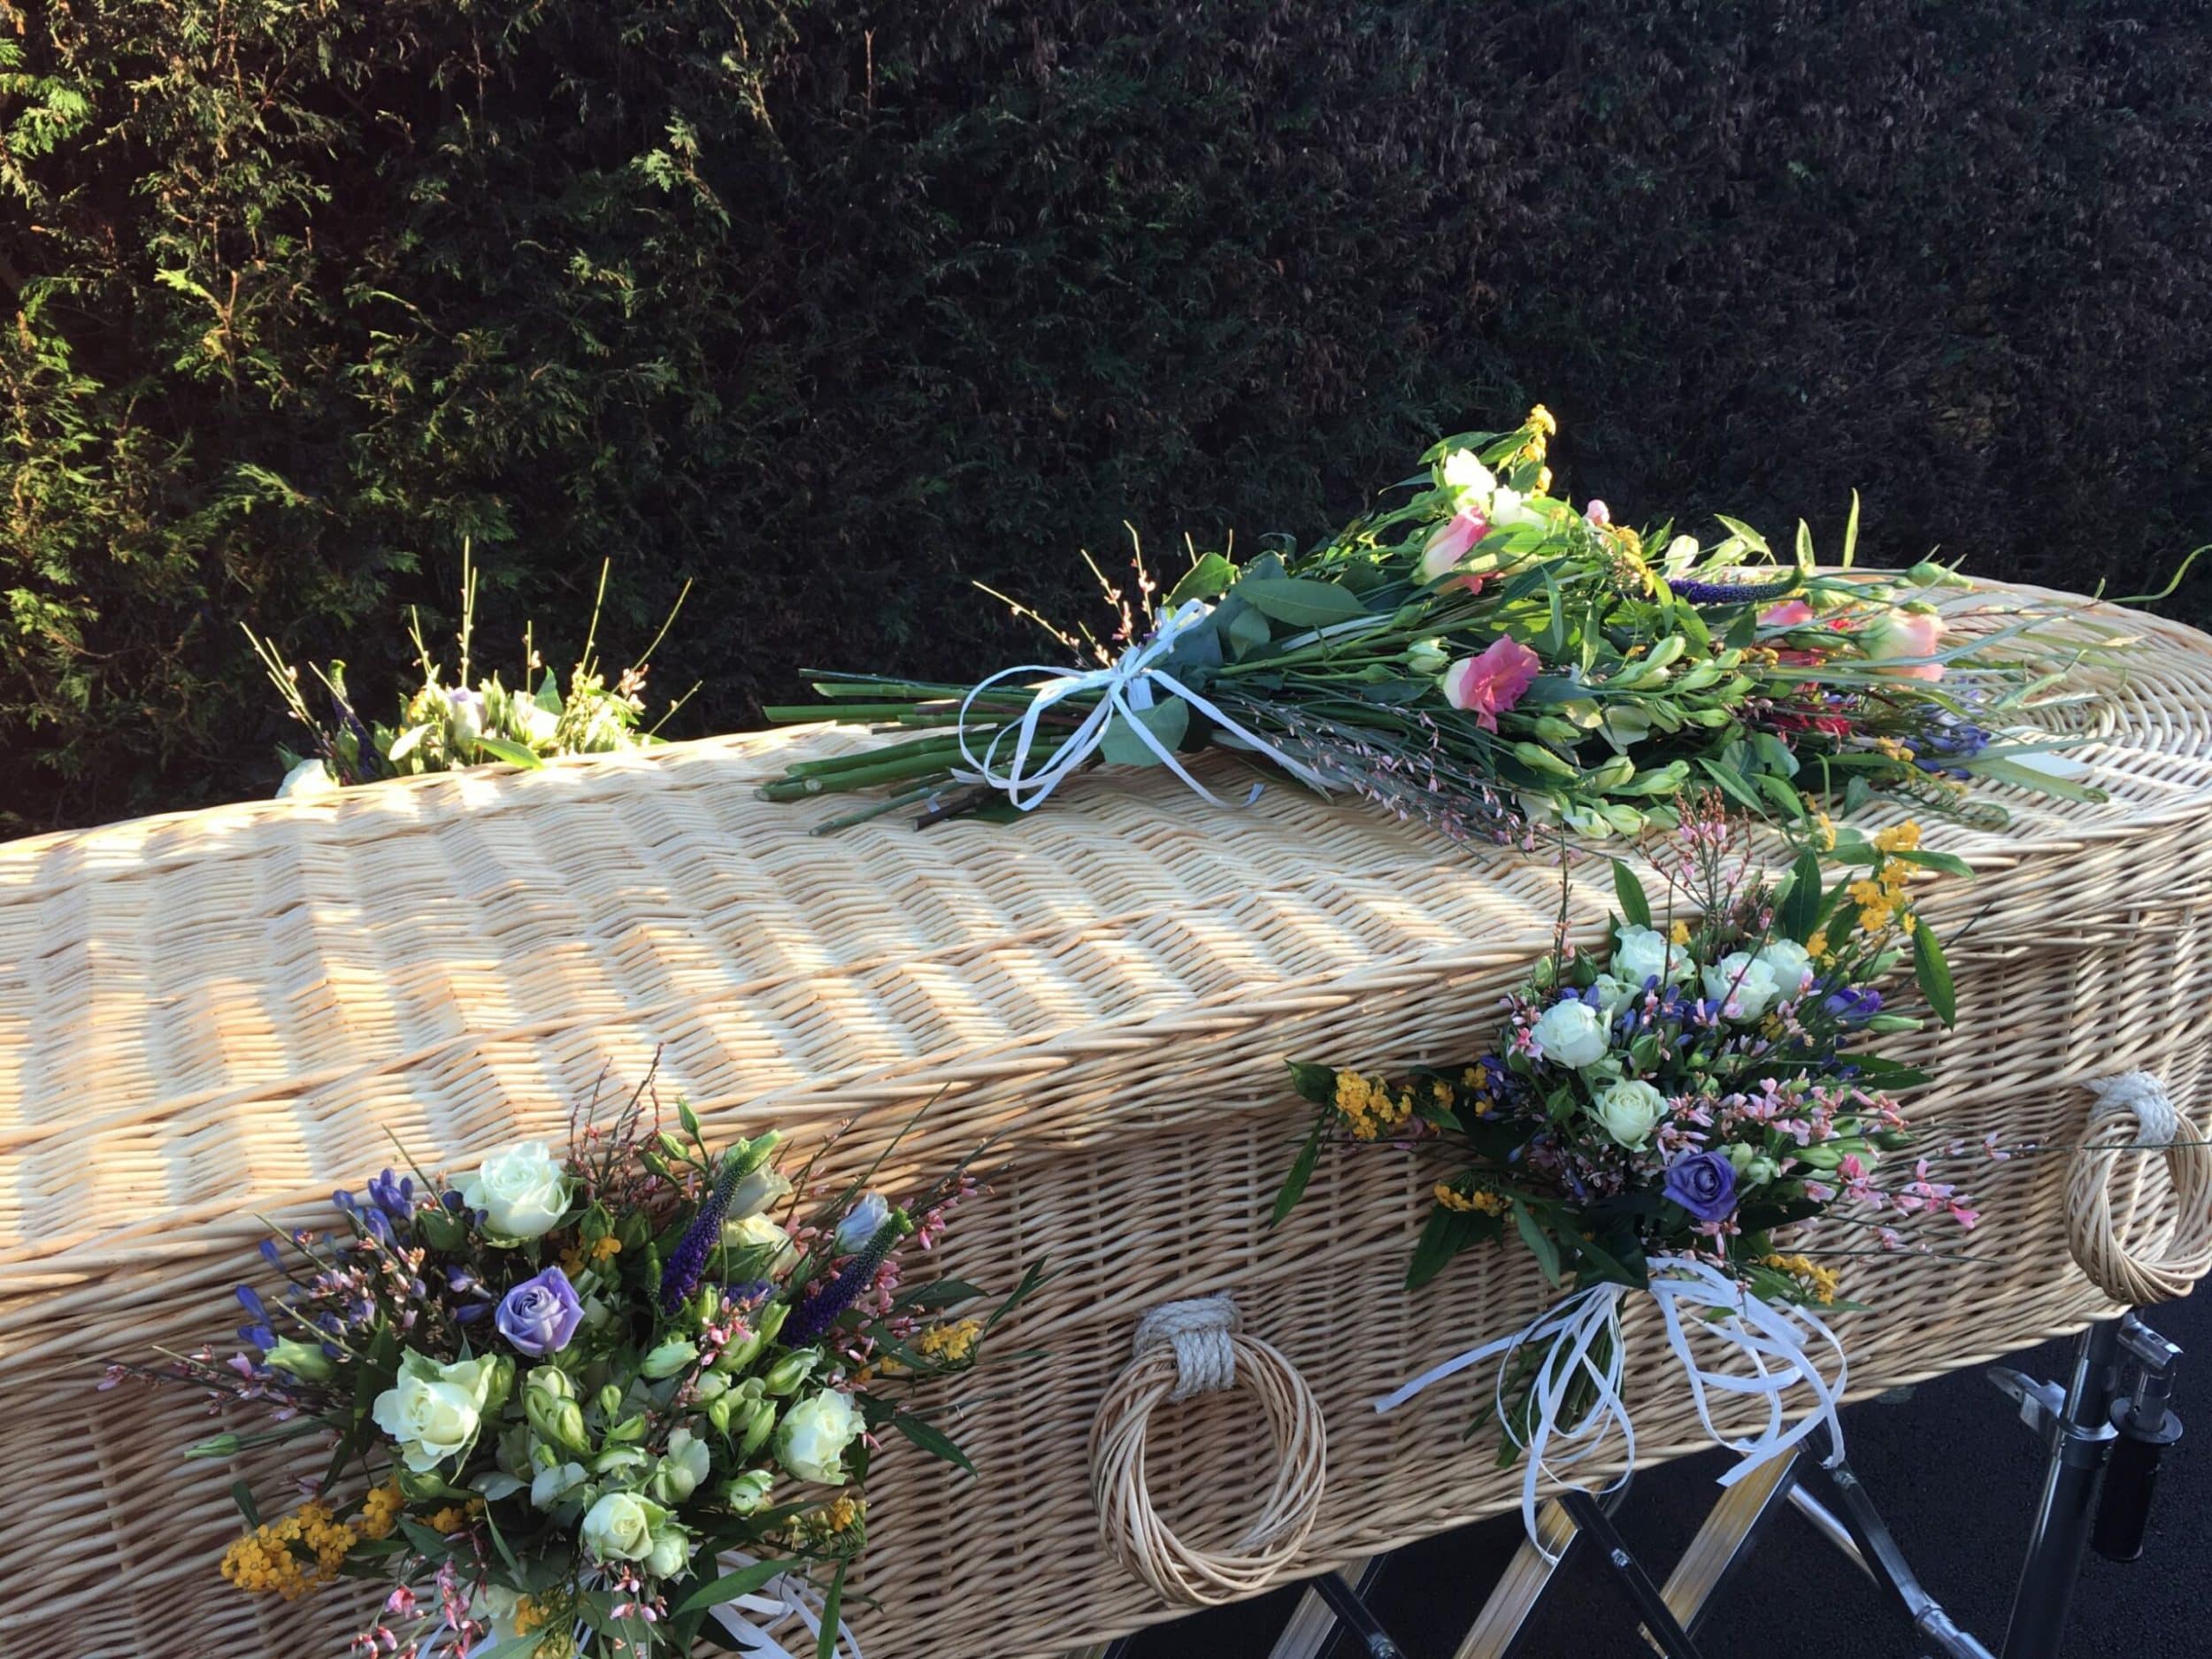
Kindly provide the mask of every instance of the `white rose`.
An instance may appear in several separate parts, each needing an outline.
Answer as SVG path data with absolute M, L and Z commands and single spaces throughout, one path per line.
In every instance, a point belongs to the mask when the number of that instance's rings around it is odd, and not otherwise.
M 1803 946 L 1789 940 L 1776 940 L 1764 946 L 1756 955 L 1756 959 L 1769 969 L 1782 997 L 1786 1000 L 1800 994 L 1807 987 L 1814 971 L 1810 956 Z
M 276 793 L 276 798 L 306 798 L 340 791 L 343 787 L 330 772 L 322 758 L 315 757 L 302 761 L 286 772 Z
M 1496 488 L 1495 477 L 1471 450 L 1460 449 L 1450 452 L 1445 458 L 1442 466 L 1443 487 L 1465 496 L 1489 497 Z
M 1640 988 L 1656 977 L 1662 981 L 1686 982 L 1691 975 L 1692 964 L 1686 949 L 1673 944 L 1654 928 L 1622 925 L 1617 930 L 1611 965 L 1620 978 Z
M 1631 1149 L 1640 1149 L 1668 1108 L 1665 1098 L 1653 1085 L 1638 1079 L 1615 1083 L 1597 1094 L 1592 1115 L 1616 1142 Z
M 444 1365 L 412 1350 L 406 1350 L 395 1385 L 376 1396 L 372 1416 L 379 1429 L 395 1443 L 409 1470 L 423 1473 L 473 1444 L 492 1381 L 493 1361 L 482 1358 Z
M 1609 1048 L 1604 1018 L 1598 1010 L 1577 1000 L 1563 1000 L 1546 1010 L 1536 1022 L 1532 1033 L 1546 1058 L 1555 1064 L 1584 1070 L 1605 1057 Z
M 724 1248 L 733 1252 L 773 1249 L 767 1271 L 772 1274 L 783 1271 L 795 1263 L 800 1253 L 783 1226 L 767 1216 L 753 1215 L 725 1222 L 722 1237 Z
M 485 1212 L 487 1230 L 500 1240 L 518 1241 L 539 1238 L 559 1223 L 571 1203 L 570 1179 L 565 1164 L 554 1156 L 547 1141 L 531 1141 L 509 1147 L 489 1156 L 462 1187 L 464 1202 L 471 1209 Z
M 665 1513 L 658 1506 L 630 1492 L 616 1491 L 601 1496 L 584 1515 L 580 1528 L 581 1540 L 588 1552 L 600 1563 L 641 1560 L 650 1554 L 656 1522 L 665 1522 Z
M 862 1430 L 861 1416 L 846 1394 L 826 1389 L 798 1402 L 787 1411 L 777 1432 L 776 1455 L 785 1468 L 803 1480 L 833 1486 L 843 1485 L 848 1477 L 841 1461 L 845 1449 Z
M 792 1190 L 792 1182 L 770 1165 L 764 1164 L 741 1179 L 733 1191 L 726 1215 L 739 1219 L 756 1216 L 787 1196 Z
M 546 709 L 531 699 L 517 698 L 511 703 L 516 725 L 524 741 L 534 749 L 549 751 L 556 743 L 560 718 L 557 711 Z
M 1771 969 L 1746 952 L 1733 952 L 1703 971 L 1703 986 L 1709 998 L 1724 1005 L 1724 1011 L 1731 1018 L 1747 1023 L 1759 1018 L 1778 998 L 1780 991 Z

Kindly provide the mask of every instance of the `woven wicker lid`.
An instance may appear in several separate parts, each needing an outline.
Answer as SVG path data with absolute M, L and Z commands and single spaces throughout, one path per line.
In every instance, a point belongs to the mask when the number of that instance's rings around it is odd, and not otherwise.
M 988 1132 L 1060 1141 L 1106 1133 L 1118 1114 L 1176 1107 L 1114 1099 L 1109 1086 L 1048 1115 L 1022 1110 L 1039 1079 L 1080 1070 L 1110 1078 L 1117 1051 L 1225 1039 L 1287 1013 L 1527 959 L 1544 949 L 1558 910 L 1555 867 L 1486 848 L 1471 852 L 1356 804 L 1326 804 L 1278 783 L 1246 810 L 1214 809 L 1162 774 L 1082 779 L 1020 826 L 956 822 L 919 833 L 897 818 L 817 838 L 832 803 L 772 805 L 753 792 L 794 757 L 860 740 L 806 730 L 731 737 L 518 773 L 451 774 L 303 802 L 257 803 L 0 845 L 0 1292 L 56 1285 L 254 1233 L 253 1214 L 356 1181 L 392 1157 L 394 1138 L 427 1164 L 561 1122 L 604 1068 L 631 1082 L 660 1051 L 664 1082 L 710 1112 L 735 1106 L 801 1124 L 910 1103 L 950 1083 L 928 1142 L 950 1148 Z M 2130 844 L 2197 823 L 2212 798 L 2212 641 L 2177 625 L 2130 617 L 2140 639 L 2084 680 L 2098 695 L 2058 715 L 2094 741 L 2075 752 L 2111 799 L 2093 805 L 1999 789 L 2015 820 L 2003 833 L 1941 826 L 1931 836 L 1993 872 L 1974 886 L 1977 909 L 2004 899 L 2003 870 L 2031 871 L 2047 898 L 2093 845 Z M 2163 902 L 2187 902 L 2200 872 L 2162 870 Z M 1581 921 L 1603 910 L 1596 884 L 1574 906 Z M 2095 860 L 2107 889 L 2129 860 Z

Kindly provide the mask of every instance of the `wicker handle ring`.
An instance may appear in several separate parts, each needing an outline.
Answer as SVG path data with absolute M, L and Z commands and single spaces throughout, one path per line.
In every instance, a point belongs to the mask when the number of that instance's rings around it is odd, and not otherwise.
M 1241 1333 L 1239 1312 L 1228 1296 L 1164 1303 L 1146 1316 L 1136 1333 L 1132 1360 L 1112 1384 L 1099 1410 L 1091 1439 L 1092 1486 L 1102 1534 L 1122 1563 L 1169 1601 L 1191 1606 L 1217 1605 L 1247 1597 L 1265 1587 L 1294 1563 L 1317 1516 L 1324 1488 L 1326 1432 L 1317 1402 L 1295 1369 L 1275 1348 Z M 1225 1550 L 1200 1550 L 1180 1540 L 1155 1511 L 1147 1486 L 1146 1442 L 1154 1408 L 1198 1394 L 1241 1388 L 1256 1395 L 1267 1417 L 1279 1467 L 1261 1512 Z
M 2136 1306 L 2184 1296 L 2212 1266 L 2212 1149 L 2174 1105 L 2161 1080 L 2148 1072 L 2135 1071 L 2087 1084 L 2099 1101 L 2090 1113 L 2088 1130 L 2070 1166 L 2067 1199 L 2070 1251 L 2085 1275 L 2115 1302 Z M 2170 1229 L 2163 1222 L 2170 1202 L 2145 1179 L 2138 1155 L 2148 1151 L 2162 1152 L 2177 1215 Z

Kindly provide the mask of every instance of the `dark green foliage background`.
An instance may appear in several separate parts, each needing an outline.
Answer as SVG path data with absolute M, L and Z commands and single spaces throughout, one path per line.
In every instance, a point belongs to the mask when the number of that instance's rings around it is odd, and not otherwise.
M 361 686 L 399 670 L 398 606 L 449 614 L 465 536 L 489 575 L 480 657 L 532 613 L 573 632 L 603 557 L 618 561 L 617 644 L 641 642 L 685 575 L 700 588 L 663 655 L 660 690 L 705 679 L 685 731 L 741 726 L 818 664 L 968 675 L 1038 654 L 1036 636 L 970 588 L 979 580 L 1065 616 L 1096 605 L 1079 547 L 1118 563 L 1127 519 L 1168 566 L 1182 536 L 1312 534 L 1356 510 L 1438 432 L 1553 407 L 1563 486 L 1637 518 L 1726 509 L 1784 534 L 1801 512 L 1830 546 L 1856 485 L 1873 561 L 1905 563 L 1936 545 L 1989 573 L 2137 590 L 2212 528 L 2212 28 L 2200 5 L 1965 0 L 1664 4 L 1647 0 L 1198 0 L 881 4 L 732 0 L 0 0 L 1 803 L 17 830 L 266 792 L 280 723 L 237 634 L 243 617 L 305 656 L 347 655 Z

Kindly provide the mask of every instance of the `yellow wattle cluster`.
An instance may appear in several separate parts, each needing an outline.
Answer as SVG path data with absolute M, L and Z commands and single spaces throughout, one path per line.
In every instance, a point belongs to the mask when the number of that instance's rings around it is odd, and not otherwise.
M 355 1525 L 361 1536 L 371 1540 L 380 1540 L 388 1537 L 396 1528 L 404 1508 L 404 1497 L 396 1481 L 390 1481 L 370 1490 L 365 1496 L 361 1513 Z
M 1778 1255 L 1759 1257 L 1761 1264 L 1786 1274 L 1797 1280 L 1814 1302 L 1824 1306 L 1834 1303 L 1839 1289 L 1841 1275 L 1835 1270 L 1821 1265 L 1802 1254 Z
M 981 1320 L 971 1317 L 953 1324 L 933 1325 L 918 1333 L 912 1346 L 920 1356 L 939 1363 L 954 1363 L 964 1362 L 970 1357 L 981 1330 Z
M 1869 877 L 1852 881 L 1846 889 L 1847 896 L 1859 907 L 1859 927 L 1870 933 L 1884 930 L 1894 918 L 1908 934 L 1916 925 L 1904 894 L 1915 866 L 1901 859 L 1886 856 Z M 1878 832 L 1873 842 L 1885 855 L 1917 849 L 1922 833 L 1916 823 L 1909 822 Z
M 278 1522 L 261 1525 L 252 1532 L 234 1541 L 222 1556 L 219 1571 L 226 1579 L 249 1594 L 275 1594 L 288 1602 L 332 1581 L 348 1553 L 359 1540 L 354 1527 L 336 1522 L 325 1504 L 311 1502 Z
M 464 1505 L 448 1505 L 439 1509 L 427 1519 L 427 1526 L 442 1535 L 449 1535 L 459 1531 L 483 1512 L 485 1506 L 482 1499 L 471 1499 Z
M 1338 1073 L 1333 1104 L 1344 1118 L 1356 1139 L 1375 1140 L 1404 1125 L 1412 1114 L 1415 1101 L 1409 1089 L 1394 1096 L 1386 1079 L 1367 1078 L 1354 1072 Z
M 1477 1213 L 1494 1216 L 1506 1213 L 1510 1208 L 1509 1202 L 1497 1194 L 1485 1190 L 1478 1190 L 1470 1194 L 1462 1193 L 1448 1184 L 1439 1182 L 1434 1188 L 1435 1202 L 1444 1209 L 1463 1213 Z
M 849 1530 L 859 1519 L 863 1512 L 861 1503 L 852 1497 L 841 1495 L 827 1505 L 823 1512 L 823 1519 L 827 1531 L 833 1534 Z
M 587 1268 L 602 1264 L 618 1253 L 622 1248 L 619 1238 L 608 1234 L 588 1243 L 572 1244 L 561 1251 L 559 1259 L 564 1271 L 572 1275 L 580 1273 Z

